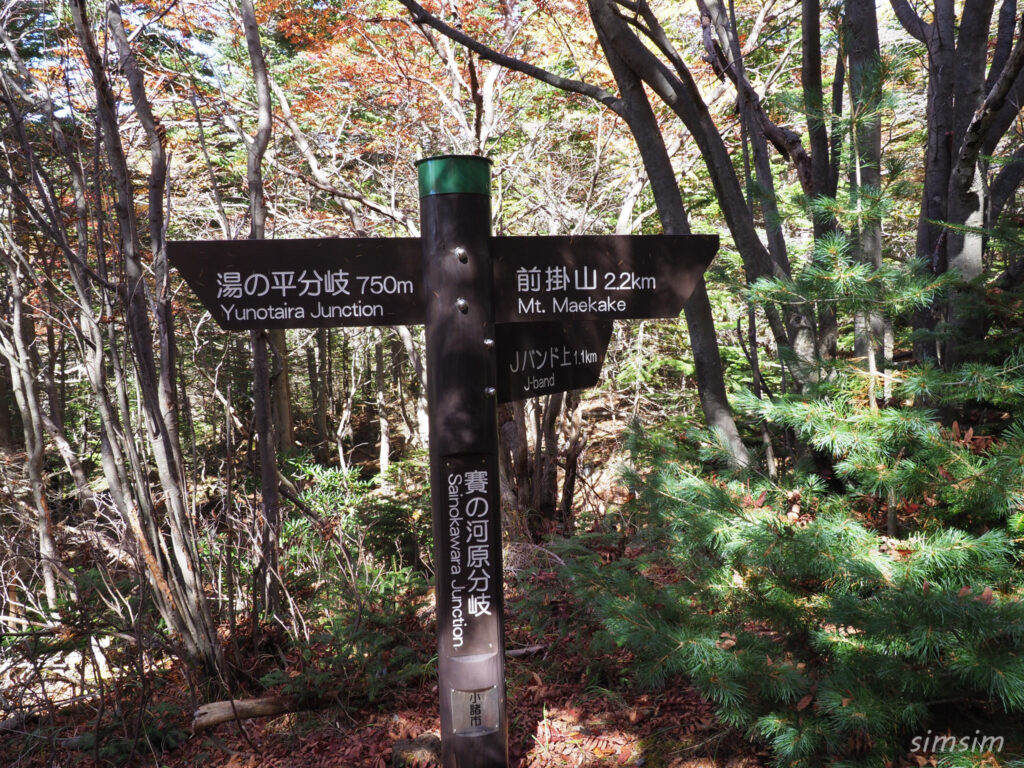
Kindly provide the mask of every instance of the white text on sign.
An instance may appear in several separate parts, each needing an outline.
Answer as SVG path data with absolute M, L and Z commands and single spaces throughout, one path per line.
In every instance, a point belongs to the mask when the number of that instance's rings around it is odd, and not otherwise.
M 474 618 L 492 615 L 491 564 L 491 537 L 488 492 L 489 478 L 486 469 L 447 474 L 447 496 L 449 547 L 449 563 L 451 583 L 452 648 L 458 650 L 464 645 L 468 623 Z
M 536 267 L 521 267 L 516 270 L 516 281 L 518 293 L 555 293 L 573 290 L 578 291 L 589 291 L 596 290 L 600 287 L 607 291 L 657 290 L 657 278 L 652 275 L 639 275 L 632 271 L 605 272 L 602 278 L 598 270 L 591 267 L 578 267 L 571 270 L 564 266 L 550 266 L 543 269 Z
M 570 368 L 581 365 L 593 365 L 599 363 L 599 354 L 588 349 L 563 345 L 553 345 L 545 348 L 520 350 L 514 353 L 507 370 L 512 374 L 520 374 L 526 377 L 522 386 L 524 393 L 555 386 L 558 370 L 564 368 Z
M 528 295 L 517 297 L 517 307 L 520 314 L 602 314 L 626 312 L 627 301 L 609 296 L 601 297 L 570 298 L 569 294 L 576 292 L 612 292 L 627 291 L 633 294 L 639 291 L 657 291 L 657 278 L 652 275 L 640 275 L 632 271 L 609 271 L 602 273 L 597 269 L 586 266 L 571 268 L 565 266 L 531 267 L 522 266 L 515 271 L 517 293 Z M 548 296 L 549 302 L 545 302 L 538 294 L 559 294 Z
M 220 308 L 228 322 L 283 320 L 316 320 L 327 319 L 343 321 L 348 319 L 384 317 L 384 306 L 378 303 L 363 302 L 364 297 L 403 295 L 413 294 L 412 280 L 400 279 L 392 275 L 354 275 L 345 270 L 304 269 L 249 273 L 230 271 L 217 272 L 217 298 L 221 300 Z M 226 301 L 264 299 L 275 303 L 259 306 L 241 306 Z M 287 303 L 289 299 L 322 299 L 311 305 L 294 305 Z

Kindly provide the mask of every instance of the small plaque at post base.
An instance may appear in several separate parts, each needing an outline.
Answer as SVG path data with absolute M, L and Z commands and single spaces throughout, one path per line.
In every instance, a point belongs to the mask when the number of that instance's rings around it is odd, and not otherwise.
M 500 695 L 495 685 L 489 688 L 475 691 L 452 690 L 453 732 L 460 735 L 472 735 L 488 733 L 497 730 L 499 726 Z

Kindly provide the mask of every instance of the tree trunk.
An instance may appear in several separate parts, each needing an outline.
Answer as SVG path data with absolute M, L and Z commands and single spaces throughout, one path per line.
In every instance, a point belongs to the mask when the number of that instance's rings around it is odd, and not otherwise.
M 279 496 L 273 426 L 274 406 L 270 386 L 267 331 L 251 331 L 254 399 L 259 446 L 263 503 L 259 538 L 261 555 L 254 576 L 254 616 L 272 616 L 276 610 L 278 600 Z M 258 126 L 253 142 L 248 145 L 247 168 L 247 182 L 249 190 L 250 239 L 264 239 L 267 214 L 263 188 L 262 161 L 271 137 L 272 125 L 269 81 L 252 0 L 239 0 L 243 28 L 257 95 Z M 284 344 L 276 350 L 283 370 Z M 277 417 L 285 417 L 284 413 L 278 412 Z
M 731 79 L 736 85 L 741 117 L 747 129 L 758 188 L 757 202 L 763 211 L 768 251 L 776 276 L 790 276 L 791 270 L 786 243 L 778 208 L 768 148 L 769 139 L 777 150 L 794 163 L 805 195 L 813 195 L 812 163 L 803 150 L 798 137 L 772 122 L 764 111 L 758 95 L 747 79 L 741 50 L 734 23 L 718 0 L 698 0 L 702 13 L 702 26 L 707 57 L 716 65 L 721 77 Z M 793 307 L 783 306 L 787 339 L 798 365 L 791 369 L 795 379 L 802 381 L 816 380 L 818 373 L 817 346 L 813 317 Z M 753 208 L 754 200 L 749 198 L 744 208 L 748 213 Z M 724 58 L 723 50 L 729 52 L 728 59 Z
M 10 451 L 15 447 L 14 428 L 12 417 L 12 401 L 11 378 L 10 372 L 0 365 L 0 451 Z
M 850 180 L 851 193 L 855 199 L 856 221 L 853 234 L 855 258 L 876 268 L 882 266 L 882 229 L 877 200 L 881 193 L 881 117 L 878 110 L 883 88 L 877 18 L 873 0 L 847 0 L 845 16 L 845 45 L 849 61 L 848 71 L 853 125 L 851 133 L 852 157 Z M 872 407 L 876 404 L 874 393 L 879 351 L 885 366 L 891 363 L 891 331 L 885 317 L 870 309 L 857 311 L 854 321 L 856 357 L 865 359 L 869 372 L 869 396 Z
M 517 490 L 518 486 L 517 467 L 515 456 L 518 440 L 514 409 L 514 404 L 507 403 L 499 406 L 498 412 L 499 432 L 499 473 L 502 510 L 502 525 L 504 538 L 510 542 L 530 542 L 529 528 L 526 519 L 526 510 L 520 506 Z
M 539 420 L 536 438 L 536 459 L 534 469 L 534 511 L 542 522 L 540 529 L 549 534 L 558 531 L 561 527 L 556 515 L 559 442 L 557 427 L 564 397 L 560 391 L 543 398 L 544 403 L 542 416 Z
M 1021 71 L 1024 55 L 1020 39 L 1012 46 L 1016 0 L 1005 0 L 1000 13 L 997 37 L 993 48 L 989 35 L 995 0 L 966 0 L 958 20 L 954 0 L 936 0 L 931 22 L 924 21 L 907 0 L 889 0 L 903 28 L 928 47 L 927 145 L 925 152 L 925 178 L 917 241 L 918 256 L 927 259 L 936 274 L 952 269 L 968 281 L 982 272 L 983 237 L 962 227 L 984 226 L 987 205 L 981 161 L 984 153 L 991 153 L 1016 117 L 1024 87 Z M 940 357 L 947 367 L 976 348 L 979 310 L 970 291 L 955 291 L 944 310 L 954 335 L 941 351 L 931 339 L 915 343 L 915 355 L 921 359 Z M 929 310 L 915 316 L 915 327 L 934 328 L 938 313 Z M 990 53 L 993 64 L 986 73 Z
M 376 393 L 375 402 L 378 424 L 379 448 L 379 472 L 383 487 L 386 483 L 385 478 L 390 466 L 390 431 L 386 411 L 385 382 L 383 339 L 383 332 L 378 328 L 375 332 L 374 356 L 375 362 L 375 377 Z
M 56 446 L 72 478 L 78 498 L 79 510 L 82 514 L 89 515 L 93 514 L 97 508 L 95 495 L 89 484 L 89 480 L 78 456 L 68 440 L 63 429 L 44 414 L 43 421 L 43 426 L 50 438 Z
M 588 440 L 583 425 L 580 393 L 576 389 L 565 394 L 563 425 L 563 436 L 565 445 L 564 456 L 564 473 L 562 491 L 559 507 L 563 535 L 572 536 L 575 532 L 575 518 L 573 512 L 573 506 L 579 467 L 579 459 Z
M 424 356 L 419 346 L 413 338 L 411 332 L 407 326 L 398 326 L 397 330 L 405 350 L 413 366 L 417 383 L 416 392 L 416 415 L 417 423 L 416 444 L 421 448 L 427 446 L 427 423 L 426 374 Z
M 690 234 L 688 219 L 661 132 L 640 80 L 612 46 L 599 26 L 599 39 L 622 94 L 624 116 L 633 135 L 651 185 L 662 226 L 667 234 Z M 718 434 L 729 449 L 735 465 L 746 466 L 750 461 L 749 453 L 741 439 L 728 402 L 721 359 L 709 299 L 702 276 L 684 308 L 694 358 L 699 396 L 708 428 Z
M 528 516 L 533 496 L 532 486 L 533 476 L 529 459 L 529 446 L 526 422 L 526 403 L 522 401 L 517 401 L 512 404 L 513 408 L 513 423 L 511 446 L 512 461 L 516 492 L 516 507 L 525 522 L 523 528 L 528 531 Z
M 328 328 L 318 328 L 315 332 L 315 347 L 306 347 L 307 371 L 313 406 L 317 445 L 316 452 L 319 461 L 326 463 L 329 457 L 329 441 L 328 412 L 329 384 L 327 358 L 327 340 Z
M 828 132 L 830 119 L 834 122 L 842 107 L 843 68 L 838 66 L 833 78 L 839 85 L 839 99 L 833 98 L 831 115 L 826 114 L 823 86 L 820 32 L 821 22 L 820 0 L 802 0 L 801 28 L 802 46 L 802 80 L 804 109 L 806 116 L 811 162 L 811 199 L 818 197 L 834 198 L 837 192 L 838 174 L 833 173 L 833 167 L 838 167 L 838 158 L 833 162 L 833 153 L 838 156 L 837 141 L 842 132 L 834 130 L 831 141 Z M 828 359 L 835 356 L 838 337 L 838 320 L 832 305 L 820 305 L 817 314 L 817 347 L 816 354 L 819 359 Z M 835 218 L 815 215 L 811 218 L 815 242 L 837 229 Z
M 45 454 L 43 419 L 38 383 L 39 377 L 39 359 L 35 349 L 35 330 L 30 308 L 25 301 L 24 284 L 28 267 L 19 259 L 8 257 L 12 311 L 10 339 L 2 339 L 3 353 L 9 364 L 15 398 L 21 415 L 26 453 L 25 469 L 29 486 L 29 496 L 35 519 L 40 567 L 47 607 L 52 613 L 57 609 L 57 593 L 55 567 L 59 560 L 46 493 Z
M 268 344 L 262 331 L 252 330 L 250 334 L 253 374 L 255 428 L 260 465 L 262 504 L 257 536 L 260 551 L 259 560 L 253 574 L 253 617 L 271 617 L 276 612 L 278 596 L 278 541 L 280 525 L 279 515 L 280 501 L 269 380 Z
M 200 577 L 198 553 L 188 505 L 177 425 L 175 347 L 164 236 L 163 193 L 166 182 L 166 165 L 162 144 L 163 134 L 145 93 L 143 79 L 131 49 L 116 0 L 107 3 L 107 27 L 118 50 L 119 65 L 129 85 L 134 111 L 150 144 L 148 219 L 157 294 L 153 303 L 159 331 L 161 364 L 158 368 L 153 352 L 157 349 L 149 322 L 149 292 L 141 257 L 132 180 L 121 138 L 117 104 L 81 0 L 73 0 L 71 8 L 76 34 L 83 51 L 97 97 L 97 114 L 115 195 L 116 232 L 123 273 L 119 296 L 130 338 L 140 398 L 154 464 L 160 480 L 170 541 L 164 540 L 155 517 L 148 481 L 130 439 L 125 444 L 135 477 L 139 518 L 131 508 L 120 507 L 131 518 L 133 531 L 144 537 L 139 546 L 166 600 L 165 609 L 185 645 L 186 653 L 211 675 L 221 667 L 220 648 Z M 89 210 L 83 202 L 79 210 Z M 70 166 L 76 161 L 68 156 Z
M 272 395 L 274 432 L 279 450 L 286 454 L 291 453 L 295 447 L 294 424 L 292 409 L 286 330 L 278 328 L 266 331 L 273 361 L 272 372 L 270 376 Z
M 956 152 L 949 179 L 947 220 L 952 224 L 948 238 L 948 266 L 967 282 L 979 277 L 983 270 L 984 237 L 978 230 L 984 226 L 988 207 L 987 162 L 983 149 L 997 146 L 1002 128 L 1000 117 L 1008 98 L 1019 97 L 1016 84 L 1024 74 L 1024 41 L 1020 40 L 1005 56 L 998 52 L 992 69 L 986 80 L 985 71 L 989 49 L 988 24 L 993 8 L 993 0 L 978 0 L 966 4 L 962 15 L 957 44 L 957 111 L 955 129 Z M 978 355 L 978 345 L 987 326 L 988 309 L 971 289 L 951 294 L 947 315 L 953 332 L 947 348 L 946 367 Z M 997 48 L 1010 36 L 1006 29 L 1006 14 L 1001 12 Z M 1024 18 L 1020 30 L 1024 34 Z

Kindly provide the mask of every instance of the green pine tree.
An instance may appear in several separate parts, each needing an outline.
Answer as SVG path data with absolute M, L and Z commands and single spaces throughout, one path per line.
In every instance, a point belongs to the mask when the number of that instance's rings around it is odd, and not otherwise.
M 1000 362 L 967 364 L 947 372 L 926 365 L 886 371 L 866 370 L 863 361 L 831 361 L 804 392 L 768 400 L 743 395 L 737 401 L 752 419 L 789 432 L 799 443 L 831 457 L 835 475 L 829 482 L 801 464 L 775 481 L 755 470 L 729 470 L 714 436 L 671 425 L 632 434 L 631 485 L 639 490 L 635 513 L 642 518 L 635 544 L 646 554 L 605 564 L 579 539 L 567 547 L 567 570 L 583 604 L 590 605 L 603 626 L 603 641 L 628 648 L 635 654 L 637 682 L 657 686 L 673 675 L 687 676 L 716 707 L 722 721 L 768 743 L 778 766 L 880 766 L 908 755 L 913 735 L 1024 711 L 1024 584 L 1020 570 L 1024 534 L 1024 346 Z M 756 283 L 750 294 L 761 301 L 831 301 L 845 314 L 870 310 L 896 317 L 924 304 L 947 284 L 914 265 L 873 267 L 850 260 L 839 236 L 822 239 L 830 258 L 814 258 L 794 280 Z M 1024 741 L 1005 733 L 1008 748 Z

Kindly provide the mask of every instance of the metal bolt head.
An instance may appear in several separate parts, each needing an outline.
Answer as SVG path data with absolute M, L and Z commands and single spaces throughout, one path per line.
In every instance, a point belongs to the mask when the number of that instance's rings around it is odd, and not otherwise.
M 486 348 L 490 349 L 495 346 L 495 342 L 493 338 L 484 338 L 483 343 Z
M 464 264 L 468 262 L 468 252 L 463 246 L 459 246 L 454 249 L 454 252 L 460 263 Z
M 492 397 L 496 395 L 496 388 L 491 386 L 485 388 L 485 394 L 488 396 Z
M 468 301 L 463 298 L 458 298 L 456 302 L 456 306 L 461 313 L 467 313 L 469 306 Z

